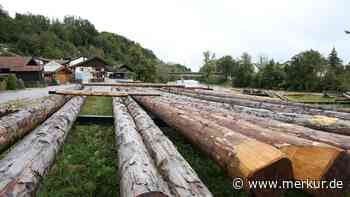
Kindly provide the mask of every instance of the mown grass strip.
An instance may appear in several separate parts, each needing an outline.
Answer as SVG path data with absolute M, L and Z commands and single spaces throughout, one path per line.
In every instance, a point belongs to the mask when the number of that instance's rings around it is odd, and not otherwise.
M 54 165 L 50 171 L 47 177 L 45 177 L 41 186 L 37 194 L 38 197 L 71 197 L 82 196 L 91 197 L 96 196 L 119 197 L 119 181 L 117 169 L 118 168 L 116 159 L 117 155 L 115 149 L 115 138 L 113 126 L 91 124 L 85 125 L 75 124 L 69 134 L 61 152 L 59 154 Z M 87 101 L 83 108 L 83 112 L 93 114 L 97 113 L 100 115 L 111 115 L 111 98 L 106 98 L 102 97 L 96 98 L 90 97 Z

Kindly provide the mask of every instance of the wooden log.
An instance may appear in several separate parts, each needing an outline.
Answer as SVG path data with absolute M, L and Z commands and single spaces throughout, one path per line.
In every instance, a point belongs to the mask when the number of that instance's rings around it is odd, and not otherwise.
M 118 150 L 118 154 L 120 181 L 120 193 L 122 197 L 138 197 L 155 196 L 164 197 L 171 196 L 167 183 L 163 179 L 157 170 L 155 165 L 146 148 L 141 137 L 137 131 L 134 121 L 128 112 L 125 106 L 120 98 L 115 97 L 113 100 L 113 109 L 115 120 L 115 128 Z
M 49 91 L 49 94 L 63 95 L 78 96 L 103 96 L 118 97 L 137 96 L 160 96 L 160 94 L 151 93 L 133 92 L 127 93 L 129 92 L 117 92 L 99 91 L 88 91 L 84 90 L 80 91 L 68 91 L 62 90 L 64 91 Z
M 176 88 L 181 87 L 186 87 L 183 85 L 177 85 L 154 83 L 109 83 L 111 84 L 105 83 L 87 83 L 82 85 L 87 86 L 104 86 L 121 87 L 152 87 L 157 88 L 168 87 L 172 87 Z
M 220 97 L 204 95 L 185 92 L 181 92 L 181 93 L 173 91 L 172 93 L 184 95 L 200 99 L 216 102 L 227 103 L 233 105 L 248 106 L 246 107 L 259 108 L 266 109 L 274 111 L 290 113 L 294 113 L 314 115 L 319 115 L 332 117 L 341 119 L 350 120 L 350 113 L 334 111 L 330 110 L 320 109 L 317 107 L 311 107 L 308 105 L 301 104 L 297 105 L 298 104 L 294 103 L 291 105 L 271 103 L 272 102 L 263 102 L 253 101 L 241 99 Z
M 280 121 L 288 123 L 295 124 L 315 129 L 320 130 L 326 131 L 332 133 L 336 133 L 350 136 L 350 121 L 347 120 L 319 115 L 313 115 L 294 113 L 289 113 L 283 112 L 273 111 L 266 109 L 261 109 L 242 106 L 238 105 L 223 104 L 219 106 L 241 113 L 254 115 L 260 117 L 266 117 Z M 211 102 L 210 105 L 214 105 L 216 104 Z M 172 97 L 164 94 L 162 95 Z
M 0 196 L 35 196 L 36 189 L 37 189 L 41 180 L 47 173 L 54 161 L 56 155 L 59 151 L 64 142 L 66 137 L 76 118 L 85 99 L 82 97 L 75 97 L 66 104 L 41 125 L 34 130 L 22 140 L 0 161 Z
M 25 135 L 34 128 L 45 120 L 52 114 L 65 104 L 68 100 L 72 98 L 71 96 L 67 96 L 53 95 L 44 100 L 40 103 L 33 106 L 30 106 L 16 112 L 0 118 L 0 152 L 4 151 L 4 150 L 17 141 L 17 140 Z M 74 88 L 79 88 L 78 86 Z
M 203 197 L 209 197 L 213 196 L 200 179 L 196 173 L 178 151 L 171 141 L 169 140 L 147 114 L 132 98 L 125 98 L 125 103 L 131 116 L 134 118 L 137 129 L 141 135 L 148 151 L 154 160 L 158 169 L 168 183 L 171 191 L 174 195 L 180 197 L 184 196 Z
M 244 135 L 272 145 L 288 155 L 288 157 L 292 162 L 294 177 L 298 180 L 314 180 L 318 181 L 325 180 L 332 180 L 334 179 L 341 180 L 346 184 L 350 179 L 350 173 L 346 173 L 347 169 L 350 164 L 350 158 L 346 151 L 340 149 L 326 144 L 300 138 L 294 135 L 289 135 L 275 127 L 272 131 L 269 126 L 265 128 L 259 125 L 259 121 L 255 121 L 254 124 L 249 121 L 251 117 L 246 116 L 244 119 L 240 114 L 228 113 L 230 114 L 220 113 L 199 109 L 198 106 L 194 107 L 191 106 L 191 102 L 174 102 L 170 99 L 166 100 L 162 98 L 154 99 L 159 103 L 166 103 L 169 105 L 188 112 L 193 116 L 197 116 L 214 122 L 221 126 L 231 129 Z M 329 196 L 334 193 L 334 196 L 338 196 L 345 191 L 339 190 L 321 190 L 310 190 L 311 192 L 315 192 L 319 195 L 325 195 Z
M 214 114 L 219 114 L 224 117 L 237 116 L 240 118 L 269 129 L 285 133 L 299 137 L 328 144 L 347 150 L 350 149 L 350 136 L 346 136 L 338 134 L 326 132 L 292 124 L 279 121 L 273 119 L 268 115 L 263 112 L 257 115 L 255 112 L 257 110 L 264 110 L 260 109 L 251 108 L 240 106 L 232 106 L 228 104 L 212 102 L 193 98 L 184 96 L 176 96 L 162 93 L 162 98 L 172 99 L 172 102 L 178 101 L 180 104 L 185 105 L 196 111 L 208 111 Z M 182 103 L 186 101 L 186 104 Z
M 204 119 L 194 116 L 190 113 L 184 110 L 180 110 L 170 105 L 164 103 L 160 103 L 150 97 L 135 97 L 142 105 L 155 114 L 168 124 L 176 128 L 191 141 L 209 155 L 232 177 L 242 177 L 247 184 L 247 180 L 286 180 L 292 178 L 291 164 L 284 154 L 277 149 L 269 145 L 257 141 L 253 139 Z M 267 190 L 251 189 L 258 196 L 279 196 L 282 190 Z

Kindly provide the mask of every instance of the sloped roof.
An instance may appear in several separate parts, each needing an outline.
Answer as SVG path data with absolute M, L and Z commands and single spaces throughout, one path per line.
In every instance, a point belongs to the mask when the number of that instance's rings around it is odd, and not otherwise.
M 39 71 L 43 70 L 43 67 L 40 65 L 38 63 L 35 59 L 31 57 L 15 56 L 0 56 L 0 68 L 5 68 L 9 69 L 14 72 L 35 71 Z
M 44 72 L 55 72 L 62 67 L 64 66 L 54 61 L 52 61 L 44 65 Z
M 82 62 L 72 65 L 72 67 L 86 66 L 87 65 L 96 60 L 97 61 L 102 62 L 100 63 L 104 64 L 105 67 L 107 64 L 102 58 L 97 57 L 93 57 L 91 58 L 90 58 Z

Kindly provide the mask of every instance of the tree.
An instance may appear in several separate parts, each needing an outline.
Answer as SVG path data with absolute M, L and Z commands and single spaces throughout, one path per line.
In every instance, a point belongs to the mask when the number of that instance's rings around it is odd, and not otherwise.
M 291 61 L 287 64 L 285 68 L 286 76 L 286 84 L 288 88 L 292 90 L 309 91 L 318 91 L 322 90 L 321 83 L 322 79 L 325 75 L 325 65 L 327 64 L 327 60 L 317 51 L 310 49 L 312 50 L 302 52 L 292 57 Z
M 204 63 L 202 67 L 200 68 L 200 72 L 203 73 L 202 78 L 201 80 L 208 83 L 212 83 L 213 81 L 213 75 L 216 71 L 216 66 L 215 53 L 211 53 L 210 51 L 206 51 L 204 52 L 203 53 L 203 59 Z
M 232 78 L 233 86 L 238 87 L 246 87 L 250 86 L 253 82 L 252 83 L 254 72 L 254 65 L 252 64 L 252 60 L 251 56 L 247 53 L 243 53 L 241 57 L 237 66 L 237 67 L 234 68 L 232 72 Z
M 284 80 L 285 76 L 284 69 L 283 65 L 274 62 L 274 60 L 270 60 L 269 63 L 260 69 L 258 74 L 259 78 L 258 80 L 260 80 L 258 83 L 258 84 L 260 88 L 271 89 L 278 89 L 282 87 L 283 85 Z
M 336 74 L 340 74 L 343 70 L 342 61 L 338 56 L 337 52 L 335 48 L 334 47 L 329 55 L 328 60 L 328 64 L 329 64 L 331 68 L 330 69 L 334 70 Z
M 231 75 L 233 68 L 236 64 L 235 60 L 232 57 L 228 55 L 217 60 L 217 71 L 224 74 L 225 80 L 228 80 L 228 77 L 231 76 Z

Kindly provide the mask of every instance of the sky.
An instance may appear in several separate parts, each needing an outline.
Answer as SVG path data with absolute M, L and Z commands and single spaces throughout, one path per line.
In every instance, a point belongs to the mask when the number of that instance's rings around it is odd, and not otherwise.
M 0 0 L 0 4 L 13 16 L 16 12 L 25 13 L 41 14 L 51 18 L 62 18 L 67 15 L 79 16 L 92 22 L 99 31 L 108 31 L 122 35 L 139 43 L 143 46 L 152 50 L 161 59 L 166 62 L 174 62 L 187 65 L 194 71 L 198 71 L 203 62 L 203 52 L 208 50 L 215 53 L 217 58 L 226 55 L 238 57 L 244 52 L 248 52 L 256 61 L 262 55 L 283 62 L 288 60 L 294 55 L 302 51 L 312 49 L 320 51 L 326 57 L 334 46 L 345 63 L 350 62 L 350 35 L 345 35 L 344 30 L 350 29 L 350 0 L 344 0 L 210 0 L 98 0 L 61 0 L 57 1 L 39 0 Z

